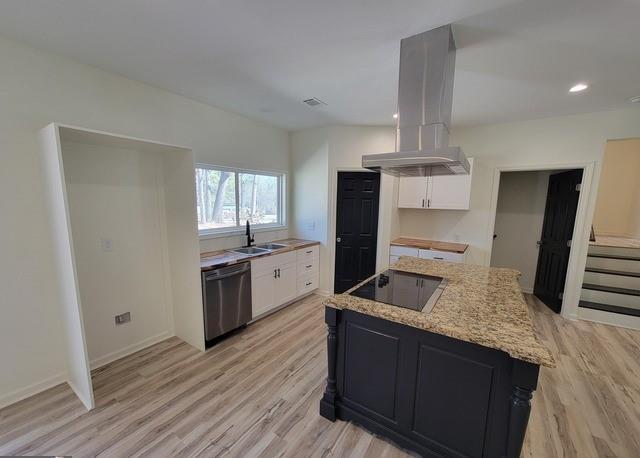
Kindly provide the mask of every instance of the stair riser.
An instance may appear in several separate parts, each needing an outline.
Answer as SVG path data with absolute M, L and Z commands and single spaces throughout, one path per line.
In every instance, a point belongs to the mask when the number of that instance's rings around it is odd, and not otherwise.
M 596 246 L 590 245 L 588 250 L 589 254 L 608 254 L 626 256 L 640 257 L 640 248 L 630 248 L 612 247 Z
M 581 294 L 581 300 L 599 303 L 614 305 L 636 309 L 640 309 L 640 296 L 635 296 L 615 293 L 593 290 L 582 289 Z
M 640 290 L 640 277 L 632 277 L 617 275 L 606 274 L 591 272 L 585 272 L 583 282 L 593 284 L 605 286 L 611 286 L 623 288 Z
M 640 272 L 640 261 L 626 260 L 606 258 L 587 257 L 587 267 L 595 267 L 613 270 L 631 272 Z

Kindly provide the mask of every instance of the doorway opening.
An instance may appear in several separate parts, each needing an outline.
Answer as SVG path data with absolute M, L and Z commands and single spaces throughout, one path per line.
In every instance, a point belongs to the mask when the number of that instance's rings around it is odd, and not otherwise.
M 570 170 L 542 170 L 501 172 L 494 229 L 494 238 L 490 264 L 494 267 L 507 267 L 519 270 L 522 274 L 520 281 L 523 292 L 532 293 L 552 310 L 558 314 L 561 310 L 582 179 L 583 169 Z
M 627 325 L 631 322 L 629 317 L 640 317 L 640 179 L 640 138 L 608 140 L 605 151 L 592 226 L 592 235 L 589 245 L 579 304 L 580 315 L 598 321 L 611 322 L 610 318 L 617 324 Z M 616 314 L 615 317 L 605 317 L 603 312 Z
M 338 172 L 336 207 L 335 269 L 334 288 L 334 293 L 342 293 L 369 277 L 375 273 L 377 244 L 380 182 L 380 174 L 368 172 Z

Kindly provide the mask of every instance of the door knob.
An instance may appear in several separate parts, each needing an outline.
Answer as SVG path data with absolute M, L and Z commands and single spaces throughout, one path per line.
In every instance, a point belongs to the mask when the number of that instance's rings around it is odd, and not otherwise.
M 336 240 L 336 242 L 340 243 L 341 241 L 341 237 L 337 237 Z

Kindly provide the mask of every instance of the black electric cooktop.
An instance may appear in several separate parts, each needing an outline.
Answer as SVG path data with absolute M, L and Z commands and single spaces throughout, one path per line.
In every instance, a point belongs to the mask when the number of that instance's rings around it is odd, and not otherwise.
M 423 275 L 394 270 L 386 270 L 350 293 L 351 295 L 396 306 L 429 313 L 440 296 L 447 282 L 444 278 L 435 276 Z

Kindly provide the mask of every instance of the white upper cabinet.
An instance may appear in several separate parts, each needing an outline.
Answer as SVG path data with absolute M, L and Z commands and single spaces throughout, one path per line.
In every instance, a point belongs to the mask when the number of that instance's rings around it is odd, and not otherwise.
M 427 190 L 427 183 L 428 179 L 425 177 L 403 177 L 399 179 L 398 198 L 398 208 L 426 208 Z
M 399 178 L 398 208 L 452 209 L 457 210 L 468 210 L 469 206 L 471 189 L 471 183 L 473 175 L 473 158 L 468 158 L 471 167 L 469 175 L 456 175 L 425 177 L 403 177 Z

